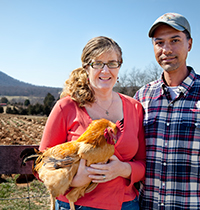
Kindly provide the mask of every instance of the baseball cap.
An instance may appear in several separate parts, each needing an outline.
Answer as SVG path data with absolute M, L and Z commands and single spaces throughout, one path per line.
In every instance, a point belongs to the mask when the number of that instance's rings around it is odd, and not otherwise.
M 163 15 L 156 20 L 151 27 L 148 34 L 150 36 L 148 37 L 153 37 L 154 32 L 156 28 L 162 24 L 166 24 L 170 26 L 179 31 L 184 31 L 186 29 L 189 33 L 191 37 L 191 31 L 189 23 L 185 17 L 177 13 L 167 13 Z

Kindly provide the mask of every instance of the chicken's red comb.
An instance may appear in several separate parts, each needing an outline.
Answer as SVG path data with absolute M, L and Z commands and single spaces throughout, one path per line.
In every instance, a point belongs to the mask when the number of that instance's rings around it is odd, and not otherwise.
M 114 139 L 112 134 L 113 134 L 112 128 L 111 130 L 107 130 L 109 129 L 107 127 L 104 131 L 104 136 L 106 139 L 108 144 L 114 145 L 115 143 Z

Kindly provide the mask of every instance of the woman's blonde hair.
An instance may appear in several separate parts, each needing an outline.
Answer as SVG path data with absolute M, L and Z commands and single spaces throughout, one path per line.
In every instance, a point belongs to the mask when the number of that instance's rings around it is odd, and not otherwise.
M 69 79 L 66 80 L 65 85 L 62 92 L 60 98 L 64 97 L 68 95 L 82 107 L 86 104 L 90 104 L 94 102 L 95 100 L 94 92 L 90 86 L 88 77 L 87 72 L 86 70 L 88 66 L 92 61 L 94 59 L 99 56 L 103 53 L 105 52 L 114 50 L 117 54 L 118 56 L 118 60 L 121 64 L 123 62 L 122 57 L 122 53 L 121 49 L 117 43 L 113 40 L 110 38 L 102 36 L 101 36 L 90 39 L 83 49 L 81 59 L 82 63 L 82 67 L 76 69 L 71 72 Z

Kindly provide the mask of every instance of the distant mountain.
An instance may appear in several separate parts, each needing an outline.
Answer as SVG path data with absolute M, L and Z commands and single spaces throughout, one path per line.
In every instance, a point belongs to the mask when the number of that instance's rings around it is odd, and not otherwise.
M 56 98 L 58 98 L 59 94 L 62 89 L 60 88 L 49 87 L 43 86 L 38 86 L 23 82 L 20 81 L 9 76 L 1 71 L 0 72 L 0 96 L 29 96 L 44 97 L 49 93 L 50 93 Z

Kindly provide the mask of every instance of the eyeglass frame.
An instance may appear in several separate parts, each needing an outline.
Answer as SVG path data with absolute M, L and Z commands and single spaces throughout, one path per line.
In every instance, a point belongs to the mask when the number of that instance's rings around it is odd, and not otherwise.
M 122 63 L 118 61 L 114 61 L 117 62 L 118 64 L 118 66 L 116 67 L 109 67 L 108 64 L 109 66 L 109 62 L 114 62 L 112 61 L 110 61 L 106 63 L 104 63 L 101 61 L 94 61 L 88 64 L 90 65 L 90 66 L 95 69 L 103 69 L 105 65 L 109 68 L 112 69 L 119 68 L 120 67 Z M 101 62 L 103 66 L 100 68 L 94 68 L 93 65 L 94 62 Z

